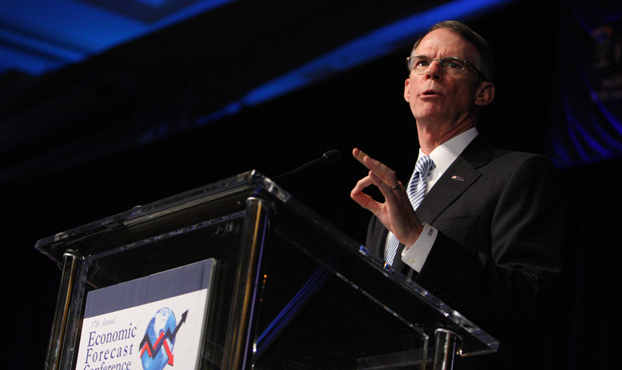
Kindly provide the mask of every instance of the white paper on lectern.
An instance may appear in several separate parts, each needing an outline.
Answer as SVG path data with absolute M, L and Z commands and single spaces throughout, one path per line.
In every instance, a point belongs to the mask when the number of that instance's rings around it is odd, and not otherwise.
M 212 279 L 214 260 L 207 260 L 90 292 L 87 298 L 76 363 L 76 370 L 161 370 L 172 365 L 171 369 L 198 369 Z M 177 296 L 174 292 L 183 292 Z

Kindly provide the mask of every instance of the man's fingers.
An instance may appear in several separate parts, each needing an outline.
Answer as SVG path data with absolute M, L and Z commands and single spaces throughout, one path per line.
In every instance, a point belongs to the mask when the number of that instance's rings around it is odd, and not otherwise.
M 371 176 L 367 176 L 358 181 L 354 188 L 353 187 L 352 193 L 359 193 L 363 192 L 364 189 L 373 184 L 373 180 L 369 177 Z
M 367 165 L 364 161 L 364 158 L 368 155 L 359 149 L 358 148 L 354 148 L 353 151 L 353 155 L 355 159 L 356 159 L 362 164 L 367 167 Z
M 351 198 L 358 204 L 362 207 L 370 211 L 375 214 L 377 214 L 376 213 L 380 206 L 377 201 L 376 201 L 368 195 L 362 192 L 356 193 L 352 192 L 351 194 Z
M 368 175 L 366 177 L 358 181 L 356 185 L 352 190 L 350 195 L 352 199 L 362 207 L 370 211 L 375 214 L 379 210 L 380 204 L 367 194 L 363 192 L 365 188 L 373 184 L 372 180 Z
M 368 157 L 366 157 L 366 161 L 371 174 L 372 173 L 376 176 L 378 181 L 381 181 L 386 187 L 387 185 L 390 189 L 398 184 L 397 176 L 393 170 L 382 163 L 378 161 Z M 374 184 L 380 187 L 381 185 L 379 182 Z
M 386 179 L 377 175 L 374 171 L 370 171 L 369 176 L 372 180 L 374 185 L 378 188 L 384 197 L 386 202 L 394 204 L 399 201 L 400 196 L 400 192 L 402 188 L 400 182 L 398 181 L 394 184 L 390 181 L 386 181 Z M 400 189 L 400 191 L 397 190 Z
M 397 186 L 397 178 L 395 172 L 390 168 L 385 165 L 381 162 L 374 159 L 356 147 L 353 151 L 353 156 L 361 163 L 366 167 L 377 174 L 385 183 L 391 187 Z M 380 184 L 374 184 L 378 186 Z

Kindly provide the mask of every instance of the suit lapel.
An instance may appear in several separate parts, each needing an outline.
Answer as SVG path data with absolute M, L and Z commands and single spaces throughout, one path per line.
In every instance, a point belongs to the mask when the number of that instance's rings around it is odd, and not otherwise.
M 417 210 L 416 213 L 420 221 L 432 224 L 444 210 L 448 207 L 466 191 L 481 175 L 477 169 L 490 162 L 492 148 L 478 135 L 456 159 L 443 175 L 424 198 Z M 401 242 L 392 266 L 397 271 L 403 271 L 406 266 L 400 257 L 404 246 Z
M 423 200 L 416 212 L 421 222 L 433 223 L 444 210 L 448 207 L 466 191 L 481 175 L 477 169 L 489 162 L 492 149 L 485 141 L 478 136 L 467 146 L 463 152 L 446 171 L 437 182 Z

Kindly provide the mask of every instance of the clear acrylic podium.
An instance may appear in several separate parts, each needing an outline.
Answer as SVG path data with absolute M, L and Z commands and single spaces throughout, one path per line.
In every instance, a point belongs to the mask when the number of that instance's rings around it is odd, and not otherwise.
M 215 282 L 209 306 L 199 369 L 445 369 L 456 368 L 461 356 L 481 355 L 496 351 L 498 342 L 451 308 L 402 275 L 387 268 L 361 245 L 342 233 L 295 199 L 271 180 L 253 170 L 228 179 L 94 222 L 38 241 L 35 248 L 62 266 L 62 275 L 46 363 L 46 370 L 79 368 L 75 362 L 87 292 L 207 259 L 216 259 Z

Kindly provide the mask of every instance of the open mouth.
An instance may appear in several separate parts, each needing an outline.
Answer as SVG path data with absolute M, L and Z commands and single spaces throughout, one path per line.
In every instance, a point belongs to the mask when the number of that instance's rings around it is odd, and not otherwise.
M 425 91 L 421 94 L 424 96 L 427 96 L 438 95 L 438 93 L 434 91 Z

